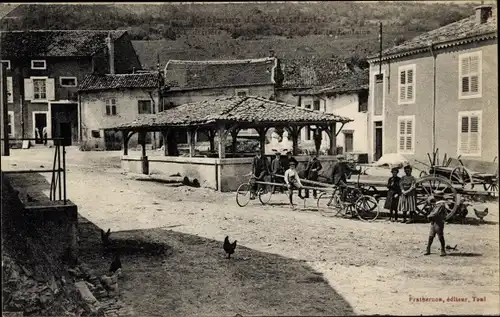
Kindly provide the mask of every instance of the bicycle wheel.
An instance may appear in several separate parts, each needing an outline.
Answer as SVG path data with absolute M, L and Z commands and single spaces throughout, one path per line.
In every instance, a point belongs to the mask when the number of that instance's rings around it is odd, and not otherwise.
M 347 187 L 346 189 L 345 187 L 344 200 L 340 199 L 341 203 L 341 210 L 343 216 L 346 216 L 348 214 L 352 217 L 356 216 L 356 202 L 359 198 L 363 196 L 363 195 L 360 189 L 352 187 Z
M 275 190 L 274 185 L 260 185 L 262 186 L 261 189 L 258 194 L 259 200 L 263 205 L 267 204 L 270 200 Z
M 371 196 L 364 195 L 357 199 L 355 204 L 356 208 L 356 212 L 359 219 L 365 221 L 374 221 L 378 217 L 379 213 L 378 203 L 376 199 Z
M 241 207 L 244 207 L 249 203 L 250 199 L 250 184 L 246 183 L 243 183 L 238 187 L 236 195 L 236 200 L 237 204 Z
M 324 192 L 319 195 L 317 201 L 317 205 L 318 211 L 320 211 L 321 212 L 323 216 L 330 216 L 337 215 L 340 209 L 338 195 L 336 195 L 336 191 L 332 192 Z

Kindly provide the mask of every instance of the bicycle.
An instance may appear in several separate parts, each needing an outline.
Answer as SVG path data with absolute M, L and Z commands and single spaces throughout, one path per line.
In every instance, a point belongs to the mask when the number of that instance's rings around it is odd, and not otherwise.
M 238 188 L 237 187 L 236 200 L 237 204 L 241 207 L 245 207 L 250 201 L 251 187 L 255 184 L 256 180 L 252 173 L 243 175 L 246 176 L 250 176 L 249 181 L 245 183 L 240 184 Z M 256 195 L 259 199 L 260 203 L 263 205 L 267 204 L 270 200 L 274 192 L 274 185 L 264 184 L 259 184 L 258 189 Z M 264 179 L 269 178 L 269 175 L 266 175 Z

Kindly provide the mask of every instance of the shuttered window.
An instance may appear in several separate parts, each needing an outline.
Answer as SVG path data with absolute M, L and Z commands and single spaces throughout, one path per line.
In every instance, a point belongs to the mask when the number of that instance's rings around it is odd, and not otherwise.
M 465 54 L 459 55 L 459 97 L 463 99 L 481 97 L 481 90 L 482 60 L 482 56 L 480 51 L 472 53 Z
M 405 154 L 413 154 L 415 150 L 414 148 L 415 128 L 415 116 L 399 116 L 398 119 L 398 153 Z
M 414 64 L 410 65 L 400 66 L 398 70 L 399 74 L 399 104 L 407 104 L 415 102 L 415 68 L 416 68 Z
M 12 77 L 7 77 L 7 89 L 8 99 L 8 103 L 12 103 L 14 102 L 13 89 L 13 84 Z
M 469 156 L 481 156 L 481 133 L 482 115 L 481 111 L 475 111 L 473 112 L 459 112 L 458 125 L 459 123 L 458 146 L 458 155 Z
M 114 98 L 110 99 L 107 99 L 106 102 L 106 115 L 110 116 L 111 115 L 117 115 L 117 110 L 116 99 Z

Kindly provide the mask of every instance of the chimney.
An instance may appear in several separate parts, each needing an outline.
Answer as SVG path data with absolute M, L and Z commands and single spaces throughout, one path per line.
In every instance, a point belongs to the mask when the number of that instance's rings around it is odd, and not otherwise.
M 270 51 L 269 49 L 269 57 L 271 58 L 275 57 L 275 51 L 271 49 Z
M 109 70 L 110 74 L 114 74 L 115 73 L 114 60 L 114 43 L 111 37 L 111 32 L 109 32 L 107 37 L 106 40 L 106 44 L 108 48 L 109 67 Z
M 487 22 L 488 20 L 492 15 L 492 6 L 490 5 L 481 5 L 479 6 L 474 8 L 476 13 L 475 19 L 477 24 L 483 24 Z

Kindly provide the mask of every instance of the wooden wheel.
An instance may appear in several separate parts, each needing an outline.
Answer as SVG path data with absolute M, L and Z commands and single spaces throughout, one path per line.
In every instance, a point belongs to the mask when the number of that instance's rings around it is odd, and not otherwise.
M 444 178 L 435 176 L 428 176 L 417 180 L 416 185 L 417 196 L 416 199 L 416 212 L 423 216 L 427 216 L 431 211 L 434 206 L 432 199 L 436 201 L 445 200 L 447 204 L 446 211 L 446 220 L 450 219 L 456 211 L 460 204 L 460 198 L 456 190 L 451 182 Z
M 489 192 L 496 193 L 498 193 L 499 189 L 498 184 L 498 174 L 497 176 L 489 177 L 486 179 L 484 184 L 483 185 L 484 189 Z
M 420 178 L 427 176 L 429 174 L 427 172 L 422 170 L 419 175 L 419 179 Z
M 452 184 L 459 184 L 465 189 L 473 189 L 474 187 L 473 179 L 470 174 L 464 166 L 459 166 L 455 168 L 451 172 L 450 176 L 450 180 Z
M 249 203 L 250 199 L 250 184 L 248 183 L 243 183 L 238 187 L 236 195 L 236 200 L 237 204 L 241 207 L 244 207 Z
M 357 200 L 355 204 L 357 215 L 360 220 L 367 221 L 374 221 L 378 217 L 379 213 L 378 202 L 373 196 L 363 195 Z

